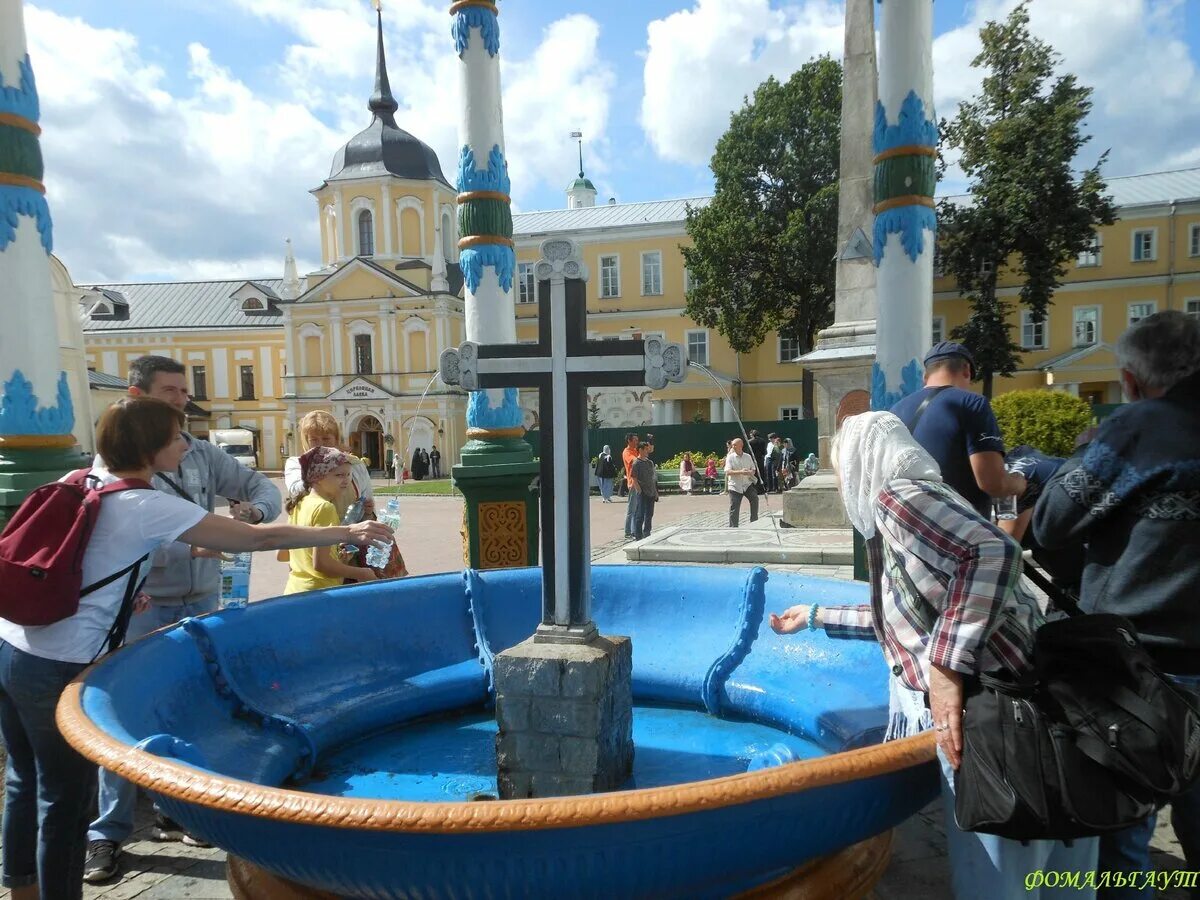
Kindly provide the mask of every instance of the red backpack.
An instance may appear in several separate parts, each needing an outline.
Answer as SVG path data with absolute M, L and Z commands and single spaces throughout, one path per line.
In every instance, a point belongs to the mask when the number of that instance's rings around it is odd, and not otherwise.
M 64 480 L 39 487 L 28 495 L 0 535 L 0 617 L 22 626 L 43 626 L 68 618 L 77 612 L 80 598 L 136 570 L 145 556 L 126 568 L 86 587 L 81 584 L 84 553 L 96 522 L 102 497 L 107 494 L 133 489 L 154 490 L 150 484 L 140 479 L 128 479 L 97 487 L 97 480 L 87 468 L 70 473 Z M 130 600 L 135 591 L 127 591 Z

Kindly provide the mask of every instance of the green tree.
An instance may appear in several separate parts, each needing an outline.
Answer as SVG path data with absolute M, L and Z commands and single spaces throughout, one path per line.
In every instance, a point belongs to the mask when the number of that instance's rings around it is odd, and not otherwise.
M 1097 227 L 1114 222 L 1116 211 L 1099 171 L 1108 153 L 1104 152 L 1093 166 L 1079 174 L 1071 167 L 1089 137 L 1080 129 L 1092 106 L 1091 89 L 1078 83 L 1074 74 L 1055 74 L 1061 58 L 1050 45 L 1030 35 L 1027 0 L 1003 22 L 988 22 L 981 31 L 982 50 L 971 65 L 986 70 L 979 96 L 960 103 L 954 120 L 941 123 L 943 150 L 960 150 L 959 164 L 969 181 L 970 202 L 943 199 L 938 206 L 941 266 L 971 303 L 971 318 L 951 335 L 970 346 L 979 366 L 985 395 L 991 397 L 994 375 L 1012 375 L 1020 361 L 1020 348 L 1012 339 L 1008 318 L 1015 305 L 997 294 L 997 279 L 1008 268 L 1022 280 L 1018 303 L 1029 309 L 1035 322 L 1042 322 L 1069 263 L 1090 245 Z
M 1049 455 L 1067 457 L 1072 454 L 1077 436 L 1091 425 L 1092 414 L 1090 406 L 1085 400 L 1062 391 L 1025 390 L 1008 392 L 996 398 L 991 404 L 1007 448 L 1027 444 Z
M 603 427 L 597 395 L 589 395 L 589 401 L 587 407 L 587 413 L 588 417 L 587 421 L 589 429 L 597 429 Z
M 694 245 L 682 249 L 693 284 L 687 295 L 687 314 L 699 324 L 718 330 L 738 353 L 750 352 L 775 331 L 798 338 L 807 350 L 817 331 L 833 319 L 842 68 L 838 62 L 823 56 L 804 64 L 785 84 L 769 77 L 731 118 L 729 128 L 719 141 L 711 161 L 716 193 L 708 207 L 688 210 L 687 231 Z

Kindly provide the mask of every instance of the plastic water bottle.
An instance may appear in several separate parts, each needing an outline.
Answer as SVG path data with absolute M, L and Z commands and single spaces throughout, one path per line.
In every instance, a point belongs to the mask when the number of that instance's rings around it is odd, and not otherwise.
M 365 515 L 365 509 L 366 499 L 360 496 L 349 506 L 341 521 L 342 526 L 347 526 L 356 524 L 362 521 Z M 345 547 L 348 552 L 353 553 L 357 553 L 358 548 L 348 543 Z
M 369 567 L 376 569 L 382 569 L 386 567 L 391 555 L 392 541 L 376 541 L 367 549 L 366 562 Z M 400 507 L 398 498 L 393 497 L 388 500 L 384 510 L 378 517 L 378 521 L 395 531 L 400 525 Z

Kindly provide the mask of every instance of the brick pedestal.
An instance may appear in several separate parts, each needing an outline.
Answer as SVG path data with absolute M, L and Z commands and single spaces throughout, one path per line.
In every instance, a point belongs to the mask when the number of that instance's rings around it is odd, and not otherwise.
M 530 639 L 496 656 L 494 665 L 498 732 L 496 741 L 500 799 L 575 795 L 618 789 L 632 770 L 632 644 L 627 636 L 600 637 L 586 644 L 537 643 Z

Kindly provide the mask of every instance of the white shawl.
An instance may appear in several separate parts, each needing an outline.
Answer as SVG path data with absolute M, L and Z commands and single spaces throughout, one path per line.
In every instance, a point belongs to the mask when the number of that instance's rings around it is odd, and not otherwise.
M 942 478 L 937 463 L 913 438 L 899 418 L 888 412 L 868 412 L 845 419 L 837 436 L 837 458 L 834 462 L 840 481 L 841 496 L 850 522 L 865 539 L 875 535 L 875 515 L 879 494 L 891 481 L 899 478 L 940 482 Z

